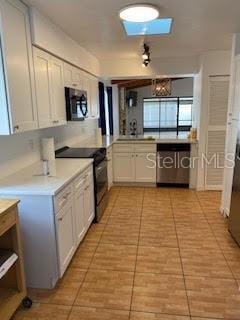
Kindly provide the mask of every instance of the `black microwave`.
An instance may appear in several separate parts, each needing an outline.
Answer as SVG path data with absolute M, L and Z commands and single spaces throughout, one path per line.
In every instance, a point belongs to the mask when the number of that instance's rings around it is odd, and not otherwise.
M 82 90 L 78 90 L 73 88 L 65 87 L 66 108 L 67 120 L 70 121 L 83 121 L 88 115 L 88 109 L 87 92 Z

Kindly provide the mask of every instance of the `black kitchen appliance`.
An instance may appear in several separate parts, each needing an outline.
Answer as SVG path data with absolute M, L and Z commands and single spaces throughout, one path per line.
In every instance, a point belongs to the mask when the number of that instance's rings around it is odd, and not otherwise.
M 95 205 L 95 222 L 99 222 L 103 213 L 107 206 L 108 202 L 108 180 L 107 167 L 106 148 L 71 148 L 66 146 L 56 151 L 55 154 L 56 158 L 93 158 L 94 183 Z
M 66 108 L 67 120 L 70 121 L 83 121 L 88 115 L 88 109 L 87 92 L 85 91 L 75 89 L 66 87 L 65 90 Z

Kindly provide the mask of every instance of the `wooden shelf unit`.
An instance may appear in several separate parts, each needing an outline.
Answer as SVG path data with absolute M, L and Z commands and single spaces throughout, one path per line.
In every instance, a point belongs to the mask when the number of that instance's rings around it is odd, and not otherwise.
M 9 320 L 12 316 L 23 300 L 27 296 L 25 277 L 23 263 L 23 258 L 21 242 L 20 235 L 18 213 L 17 205 L 19 201 L 15 200 L 10 200 L 0 199 L 0 249 L 8 249 L 14 251 L 18 256 L 18 260 L 14 264 L 8 271 L 6 275 L 0 280 L 0 320 Z

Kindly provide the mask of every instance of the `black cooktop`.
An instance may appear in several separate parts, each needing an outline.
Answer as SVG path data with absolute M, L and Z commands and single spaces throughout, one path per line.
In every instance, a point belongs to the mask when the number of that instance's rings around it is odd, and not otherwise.
M 103 160 L 106 156 L 106 149 L 104 148 L 72 148 L 65 146 L 67 147 L 64 147 L 55 151 L 55 154 L 56 158 L 93 158 L 95 162 L 99 162 L 98 163 Z

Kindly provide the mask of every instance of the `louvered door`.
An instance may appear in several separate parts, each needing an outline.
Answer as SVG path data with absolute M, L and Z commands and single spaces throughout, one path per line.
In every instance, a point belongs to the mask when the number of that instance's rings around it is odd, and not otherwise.
M 205 189 L 210 190 L 222 190 L 223 180 L 224 165 L 225 145 L 226 134 L 227 120 L 228 100 L 229 82 L 229 77 L 225 76 L 223 77 L 217 76 L 219 77 L 209 77 L 209 98 L 208 123 L 206 153 L 207 160 L 205 164 Z

